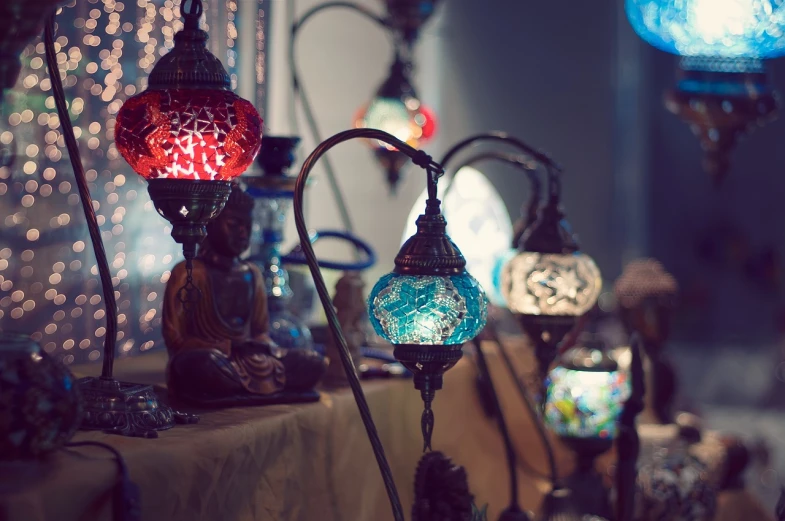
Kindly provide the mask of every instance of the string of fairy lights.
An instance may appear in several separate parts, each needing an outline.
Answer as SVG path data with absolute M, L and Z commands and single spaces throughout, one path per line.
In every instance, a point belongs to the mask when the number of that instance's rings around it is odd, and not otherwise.
M 125 99 L 146 88 L 146 79 L 156 59 L 173 47 L 173 35 L 182 28 L 179 0 L 78 0 L 64 7 L 58 16 L 57 59 L 69 101 L 69 105 L 107 254 L 110 260 L 119 312 L 118 356 L 160 347 L 161 299 L 173 265 L 181 259 L 178 245 L 169 238 L 170 229 L 156 215 L 142 180 L 131 171 L 114 146 L 115 117 Z M 0 124 L 0 146 L 12 153 L 13 164 L 0 167 L 0 207 L 5 217 L 0 222 L 0 330 L 30 333 L 48 353 L 58 356 L 66 364 L 100 360 L 102 353 L 105 317 L 97 271 L 59 123 L 45 62 L 43 42 L 34 42 L 22 54 L 23 69 L 15 88 L 6 93 Z M 212 52 L 223 59 L 235 88 L 237 84 L 237 0 L 206 0 L 204 28 L 211 31 Z M 257 42 L 257 92 L 261 91 L 264 78 L 264 24 L 254 25 Z

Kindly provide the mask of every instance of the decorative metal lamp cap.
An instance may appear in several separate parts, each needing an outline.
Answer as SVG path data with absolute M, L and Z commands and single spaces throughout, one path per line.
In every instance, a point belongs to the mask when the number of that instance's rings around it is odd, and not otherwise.
M 524 234 L 519 244 L 519 249 L 523 251 L 556 254 L 570 254 L 579 250 L 579 246 L 571 228 L 557 202 L 552 200 L 542 209 L 540 217 Z
M 571 348 L 562 356 L 560 365 L 565 368 L 578 371 L 597 372 L 612 372 L 618 370 L 618 364 L 608 355 L 605 343 L 600 339 L 593 335 L 584 334 L 581 338 L 579 346 Z
M 458 248 L 446 233 L 446 221 L 440 212 L 438 200 L 428 200 L 425 214 L 419 216 L 416 222 L 418 231 L 404 243 L 395 259 L 395 273 L 411 275 L 444 275 L 459 274 L 465 271 L 466 261 Z
M 395 98 L 399 99 L 403 97 L 412 97 L 417 98 L 416 93 L 409 77 L 411 72 L 412 67 L 411 63 L 402 59 L 400 55 L 396 53 L 395 59 L 391 65 L 389 74 L 385 82 L 381 85 L 376 94 L 379 97 Z
M 184 28 L 174 36 L 175 47 L 158 61 L 149 75 L 148 84 L 148 89 L 153 90 L 176 89 L 208 89 L 231 90 L 231 80 L 220 60 L 207 49 L 206 44 L 209 35 L 198 27 L 199 19 L 203 11 L 201 0 L 193 0 L 188 12 L 184 12 Z

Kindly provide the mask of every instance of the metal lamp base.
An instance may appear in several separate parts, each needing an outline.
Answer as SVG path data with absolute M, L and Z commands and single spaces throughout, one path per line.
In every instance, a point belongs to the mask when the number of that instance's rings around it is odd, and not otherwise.
M 678 87 L 665 94 L 665 105 L 668 110 L 679 117 L 689 125 L 699 140 L 704 153 L 703 167 L 718 186 L 730 170 L 730 155 L 738 140 L 755 128 L 777 118 L 779 107 L 779 99 L 762 64 L 756 61 L 685 58 L 680 66 Z
M 609 492 L 603 485 L 602 478 L 595 469 L 595 462 L 597 457 L 606 452 L 613 446 L 613 440 L 605 438 L 587 438 L 561 437 L 562 442 L 566 444 L 576 455 L 576 470 L 565 479 L 566 488 L 571 491 L 570 500 L 576 512 L 582 516 L 589 515 L 598 516 L 605 519 L 611 519 L 613 514 L 609 499 Z
M 559 351 L 559 345 L 575 326 L 578 318 L 573 316 L 519 315 L 518 317 L 522 328 L 533 342 L 538 368 L 538 389 L 544 398 L 543 384 L 548 374 L 549 370 Z
M 176 424 L 192 424 L 198 422 L 198 416 L 179 412 L 160 402 L 152 386 L 141 384 L 122 382 L 112 378 L 86 377 L 77 382 L 84 400 L 84 416 L 80 429 L 85 430 L 99 430 L 109 433 L 135 437 L 154 438 L 158 437 L 158 431 L 168 430 Z

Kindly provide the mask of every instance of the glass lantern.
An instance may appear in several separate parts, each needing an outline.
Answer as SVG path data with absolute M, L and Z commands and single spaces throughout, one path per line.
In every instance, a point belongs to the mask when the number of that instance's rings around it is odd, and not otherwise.
M 429 181 L 428 197 L 425 213 L 417 217 L 417 232 L 405 242 L 395 259 L 395 270 L 382 277 L 373 288 L 368 299 L 369 316 L 376 333 L 394 345 L 394 357 L 413 373 L 415 388 L 420 391 L 425 406 L 421 422 L 425 449 L 429 449 L 434 420 L 431 405 L 437 390 L 442 389 L 444 373 L 456 364 L 462 356 L 462 344 L 476 336 L 486 324 L 488 305 L 486 296 L 480 285 L 466 270 L 466 260 L 446 232 L 447 223 L 440 210 L 435 179 Z
M 697 56 L 731 58 L 746 58 L 767 59 L 785 55 L 785 0 L 626 0 L 626 13 L 633 28 L 640 37 L 650 44 L 666 52 L 683 56 Z
M 396 56 L 390 70 L 390 74 L 378 90 L 374 98 L 366 105 L 362 107 L 355 118 L 355 127 L 378 129 L 388 133 L 412 147 L 419 148 L 433 137 L 436 131 L 436 118 L 432 110 L 425 106 L 418 97 L 410 81 L 411 64 Z M 400 177 L 400 171 L 408 160 L 407 156 L 388 143 L 378 140 L 369 141 L 375 152 L 378 161 L 385 168 L 389 189 L 394 192 Z
M 576 454 L 576 469 L 564 482 L 571 491 L 571 500 L 579 514 L 594 515 L 610 519 L 612 514 L 607 491 L 603 486 L 601 478 L 595 469 L 595 459 L 610 449 L 617 432 L 616 423 L 631 392 L 627 373 L 619 370 L 618 365 L 606 354 L 603 344 L 593 337 L 585 335 L 582 339 L 581 347 L 570 349 L 563 357 L 561 365 L 551 371 L 546 381 L 546 391 L 543 412 L 544 423 Z
M 780 103 L 766 71 L 764 60 L 785 55 L 785 0 L 626 0 L 626 13 L 632 27 L 641 38 L 656 48 L 682 57 L 679 69 L 678 86 L 665 95 L 665 107 L 686 122 L 700 141 L 704 153 L 703 166 L 716 183 L 722 182 L 730 167 L 730 153 L 739 138 L 776 117 Z

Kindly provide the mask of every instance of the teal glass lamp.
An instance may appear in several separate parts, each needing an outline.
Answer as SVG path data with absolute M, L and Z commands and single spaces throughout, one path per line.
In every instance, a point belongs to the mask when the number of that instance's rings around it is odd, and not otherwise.
M 682 57 L 677 88 L 666 94 L 666 108 L 687 122 L 699 138 L 705 152 L 704 167 L 718 183 L 729 170 L 729 153 L 739 137 L 758 125 L 775 118 L 779 103 L 765 70 L 764 60 L 785 55 L 785 18 L 782 14 L 785 0 L 626 0 L 626 13 L 632 27 L 642 39 L 659 49 Z
M 413 373 L 415 388 L 421 392 L 425 407 L 422 419 L 425 447 L 429 449 L 434 420 L 431 405 L 436 391 L 443 387 L 443 374 L 461 359 L 463 343 L 474 338 L 485 325 L 487 317 L 487 299 L 481 286 L 466 270 L 466 261 L 458 248 L 446 233 L 446 221 L 440 210 L 440 202 L 436 197 L 437 190 L 435 177 L 432 173 L 429 177 L 428 194 L 425 211 L 417 220 L 417 232 L 404 243 L 395 259 L 395 271 L 382 277 L 373 288 L 369 297 L 369 316 L 376 333 L 394 345 L 394 357 Z
M 608 519 L 613 518 L 608 498 L 608 493 L 594 467 L 596 458 L 611 448 L 617 433 L 617 421 L 631 392 L 627 373 L 620 371 L 616 363 L 607 355 L 601 342 L 594 337 L 584 337 L 580 347 L 574 348 L 565 353 L 561 364 L 551 371 L 546 382 L 546 393 L 543 417 L 545 423 L 577 456 L 576 470 L 566 479 L 565 484 L 571 492 L 571 500 L 577 512 L 583 515 L 593 515 Z

